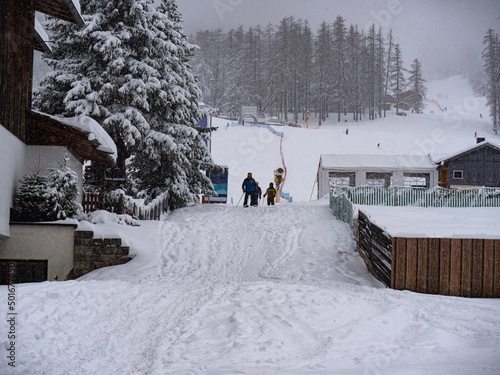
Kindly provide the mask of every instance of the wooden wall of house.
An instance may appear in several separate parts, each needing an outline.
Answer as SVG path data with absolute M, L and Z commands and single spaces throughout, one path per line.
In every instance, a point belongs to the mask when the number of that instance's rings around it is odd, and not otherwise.
M 477 148 L 451 159 L 447 163 L 448 174 L 447 178 L 450 185 L 462 185 L 477 186 L 496 187 L 500 186 L 500 151 L 487 144 L 483 147 Z M 453 170 L 463 170 L 463 179 L 453 179 Z
M 34 22 L 35 16 L 31 0 L 18 0 L 14 1 L 0 1 L 0 115 L 0 123 L 21 140 L 25 141 L 25 120 L 26 112 L 31 109 L 32 89 Z

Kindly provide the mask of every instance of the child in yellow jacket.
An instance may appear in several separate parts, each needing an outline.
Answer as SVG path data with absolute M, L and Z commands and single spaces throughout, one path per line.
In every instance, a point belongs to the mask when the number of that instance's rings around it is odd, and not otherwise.
M 270 205 L 274 205 L 275 201 L 274 202 L 277 193 L 273 186 L 273 183 L 271 183 L 270 182 L 269 187 L 264 195 L 264 197 L 267 196 L 267 204 Z

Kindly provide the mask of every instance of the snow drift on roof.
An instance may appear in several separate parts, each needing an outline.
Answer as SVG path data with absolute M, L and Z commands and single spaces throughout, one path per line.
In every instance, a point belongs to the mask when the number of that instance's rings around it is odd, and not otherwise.
M 49 116 L 52 118 L 65 125 L 79 130 L 87 135 L 89 141 L 98 143 L 96 150 L 109 154 L 116 162 L 117 153 L 117 149 L 113 140 L 97 121 L 87 116 L 79 116 L 68 118 L 57 116 Z
M 489 145 L 498 149 L 500 149 L 500 143 L 489 140 L 485 140 L 485 141 L 478 143 L 476 143 L 471 146 L 457 151 L 451 154 L 443 155 L 434 155 L 433 159 L 436 164 L 441 163 L 462 154 L 473 150 L 477 148 L 482 147 L 486 145 Z
M 370 170 L 410 170 L 425 169 L 434 170 L 435 166 L 429 156 L 423 155 L 372 155 L 350 154 L 321 154 L 321 161 L 323 168 L 334 169 L 349 169 L 353 170 L 357 169 Z

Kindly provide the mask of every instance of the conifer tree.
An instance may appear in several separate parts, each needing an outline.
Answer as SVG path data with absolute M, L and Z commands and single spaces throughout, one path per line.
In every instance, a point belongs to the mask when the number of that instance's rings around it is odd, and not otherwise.
M 427 90 L 425 86 L 426 81 L 423 77 L 422 69 L 420 61 L 416 58 L 410 66 L 409 88 L 411 93 L 410 100 L 410 106 L 414 109 L 416 113 L 421 113 L 423 109 L 423 100 L 425 97 Z
M 168 171 L 166 176 L 158 176 L 158 186 L 153 190 L 143 184 L 142 174 L 137 175 L 137 181 L 131 181 L 136 191 L 155 191 L 168 185 L 160 182 L 161 178 L 177 180 L 179 184 L 193 184 L 188 189 L 199 190 L 207 186 L 205 175 L 199 169 L 190 182 L 179 165 L 199 166 L 201 161 L 192 158 L 199 157 L 210 165 L 210 157 L 198 134 L 192 127 L 199 118 L 198 102 L 200 93 L 188 62 L 196 47 L 188 42 L 183 32 L 180 14 L 175 0 L 162 0 L 157 8 L 154 0 L 79 0 L 86 25 L 81 31 L 76 26 L 51 18 L 45 27 L 52 33 L 54 44 L 54 55 L 45 59 L 55 69 L 42 83 L 42 88 L 35 96 L 35 107 L 47 113 L 71 116 L 80 114 L 90 116 L 99 122 L 112 137 L 117 145 L 121 167 L 125 169 L 125 159 L 130 156 L 136 164 L 134 170 L 140 174 L 137 165 L 145 167 L 151 162 L 160 163 L 162 171 Z M 183 150 L 161 159 L 162 149 L 151 151 L 152 146 L 164 147 L 162 142 L 150 142 L 156 137 L 160 140 L 168 138 L 172 144 L 169 148 Z M 184 152 L 185 133 L 194 139 L 191 152 Z M 174 206 L 181 206 L 188 201 L 177 201 Z M 163 163 L 179 164 L 174 167 Z M 134 174 L 126 174 L 134 179 Z M 160 160 L 151 160 L 157 156 Z M 155 198 L 149 194 L 146 198 Z
M 404 75 L 404 70 L 401 50 L 399 44 L 395 44 L 393 53 L 391 57 L 390 72 L 390 77 L 391 87 L 396 100 L 396 114 L 398 114 L 400 102 L 399 101 L 401 93 L 403 92 L 406 85 L 406 79 Z
M 13 221 L 31 222 L 37 222 L 49 220 L 48 216 L 48 212 L 51 211 L 53 202 L 48 193 L 49 182 L 47 178 L 41 175 L 39 171 L 36 171 L 31 174 L 24 175 L 20 182 L 20 186 L 18 191 L 14 197 L 14 212 Z
M 498 134 L 498 130 L 500 125 L 500 44 L 498 36 L 493 29 L 489 29 L 484 39 L 485 48 L 482 55 L 484 62 L 484 68 L 487 78 L 487 104 L 490 109 L 490 116 L 492 120 L 495 134 Z
M 53 206 L 49 213 L 49 218 L 52 220 L 61 220 L 73 217 L 82 211 L 81 205 L 77 204 L 78 190 L 78 175 L 69 166 L 69 158 L 67 153 L 61 161 L 60 159 L 58 168 L 50 169 L 50 178 L 48 186 L 48 193 L 50 196 L 50 200 L 54 202 Z

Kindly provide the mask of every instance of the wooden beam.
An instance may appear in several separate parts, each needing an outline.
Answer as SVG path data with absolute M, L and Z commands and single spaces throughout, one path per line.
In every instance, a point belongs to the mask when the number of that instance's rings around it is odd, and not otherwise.
M 434 294 L 439 294 L 440 267 L 440 238 L 430 238 L 428 244 L 428 274 L 427 293 Z
M 472 297 L 472 290 L 471 292 L 472 284 L 472 239 L 462 239 L 462 268 L 461 291 L 461 296 L 468 297 Z
M 417 264 L 417 292 L 422 293 L 427 293 L 428 269 L 428 238 L 418 238 L 417 242 L 418 252 L 417 259 L 418 257 Z
M 483 297 L 484 260 L 484 239 L 474 239 L 472 242 L 472 274 L 471 297 Z
M 495 255 L 495 241 L 487 238 L 484 242 L 484 266 L 483 270 L 484 274 L 483 283 L 483 297 L 488 298 L 492 298 L 494 295 L 494 277 Z
M 462 239 L 451 239 L 450 256 L 450 295 L 455 296 L 461 296 L 461 290 L 462 258 Z
M 440 267 L 439 290 L 439 294 L 444 295 L 450 295 L 450 279 L 451 257 L 451 239 L 447 238 L 442 238 L 440 241 Z
M 402 290 L 406 288 L 406 275 L 407 253 L 407 238 L 395 238 L 396 245 L 394 249 L 396 253 L 392 255 L 396 260 L 395 264 L 396 264 L 395 268 L 392 271 L 394 276 L 393 277 L 395 280 L 393 289 Z
M 417 291 L 417 281 L 418 249 L 418 242 L 416 238 L 407 238 L 407 253 L 406 276 L 406 289 L 412 291 Z
M 495 251 L 494 270 L 494 298 L 500 298 L 500 240 L 496 239 L 498 240 L 493 241 L 495 242 Z

